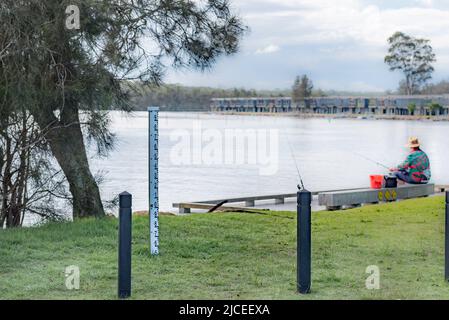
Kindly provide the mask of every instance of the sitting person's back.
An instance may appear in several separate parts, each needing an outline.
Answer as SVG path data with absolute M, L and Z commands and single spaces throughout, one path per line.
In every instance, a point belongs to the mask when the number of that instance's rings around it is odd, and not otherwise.
M 400 180 L 410 184 L 423 184 L 428 183 L 431 177 L 430 162 L 428 157 L 426 153 L 420 149 L 420 144 L 418 139 L 413 137 L 414 138 L 410 138 L 408 146 L 412 149 L 405 161 L 396 168 L 391 169 L 396 177 Z

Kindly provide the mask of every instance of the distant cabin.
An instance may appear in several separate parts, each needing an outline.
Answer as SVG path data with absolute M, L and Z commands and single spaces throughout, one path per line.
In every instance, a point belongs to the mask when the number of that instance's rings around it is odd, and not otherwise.
M 396 96 L 374 97 L 346 97 L 336 96 L 307 98 L 294 102 L 291 97 L 269 97 L 233 98 L 217 98 L 211 99 L 210 110 L 214 112 L 266 112 L 270 113 L 283 112 L 311 113 L 320 114 L 341 114 L 376 115 L 405 115 L 428 116 L 449 116 L 449 95 L 430 95 L 428 96 Z

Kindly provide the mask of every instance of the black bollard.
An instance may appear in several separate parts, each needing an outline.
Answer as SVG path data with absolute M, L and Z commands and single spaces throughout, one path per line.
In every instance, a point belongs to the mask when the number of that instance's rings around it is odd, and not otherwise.
M 131 248 L 132 226 L 132 195 L 127 192 L 124 192 L 119 195 L 119 205 L 120 209 L 119 214 L 119 248 L 118 259 L 119 257 L 118 266 L 118 297 L 122 299 L 130 297 L 131 293 Z
M 310 293 L 311 283 L 311 207 L 312 193 L 306 190 L 302 190 L 297 193 L 297 289 L 299 293 L 304 294 Z
M 446 191 L 445 212 L 445 280 L 449 282 L 449 191 Z

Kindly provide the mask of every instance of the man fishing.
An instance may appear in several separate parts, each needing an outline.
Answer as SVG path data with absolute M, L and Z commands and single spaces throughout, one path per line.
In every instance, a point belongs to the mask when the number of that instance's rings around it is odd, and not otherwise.
M 424 184 L 428 183 L 431 177 L 430 162 L 428 157 L 425 152 L 421 150 L 420 145 L 419 139 L 415 137 L 411 137 L 406 147 L 410 148 L 410 153 L 407 157 L 405 161 L 396 168 L 391 168 L 390 171 L 400 180 L 406 183 L 411 184 Z

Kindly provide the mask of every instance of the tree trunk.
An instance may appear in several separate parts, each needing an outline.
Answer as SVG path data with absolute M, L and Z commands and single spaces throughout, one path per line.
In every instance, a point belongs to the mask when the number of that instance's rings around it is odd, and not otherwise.
M 409 76 L 407 76 L 406 79 L 406 85 L 407 91 L 407 95 L 413 95 L 413 87 L 412 82 Z
M 64 172 L 69 184 L 71 193 L 73 198 L 73 218 L 91 216 L 104 216 L 104 210 L 101 199 L 98 186 L 90 170 L 87 157 L 81 129 L 79 124 L 73 124 L 68 127 L 55 130 L 49 134 L 48 140 L 53 154 Z
M 73 217 L 76 218 L 93 216 L 102 217 L 105 215 L 98 186 L 90 170 L 86 150 L 79 119 L 78 108 L 66 105 L 61 113 L 60 120 L 57 119 L 52 112 L 40 112 L 33 114 L 38 122 L 40 127 L 48 129 L 46 138 L 55 157 L 63 171 L 68 181 L 73 201 Z

